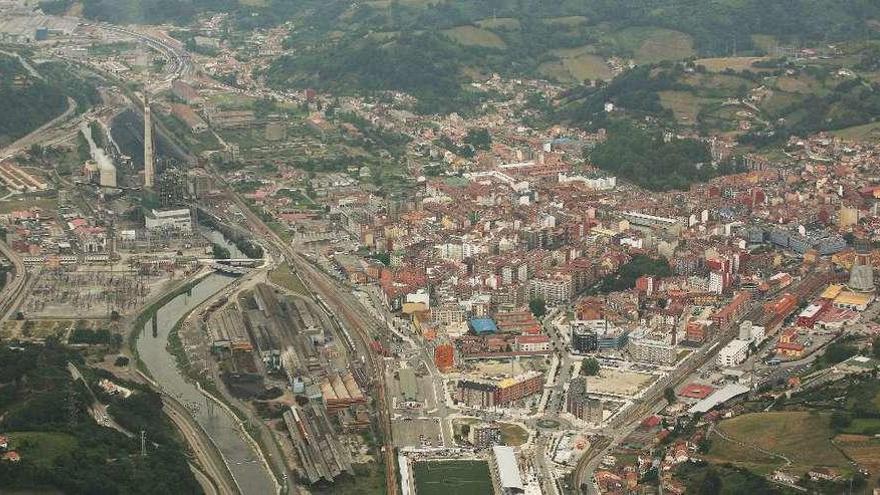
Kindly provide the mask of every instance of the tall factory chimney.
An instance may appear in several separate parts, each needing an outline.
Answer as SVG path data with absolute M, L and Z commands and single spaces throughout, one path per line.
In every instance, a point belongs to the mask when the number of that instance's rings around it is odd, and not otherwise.
M 152 133 L 151 112 L 150 106 L 146 90 L 144 92 L 144 187 L 151 189 L 154 187 L 155 168 L 154 155 L 154 146 Z

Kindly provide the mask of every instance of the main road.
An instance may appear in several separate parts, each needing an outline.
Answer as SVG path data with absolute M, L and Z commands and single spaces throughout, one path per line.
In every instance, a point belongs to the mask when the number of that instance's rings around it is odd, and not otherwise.
M 27 283 L 28 277 L 25 267 L 21 259 L 4 241 L 0 240 L 0 254 L 11 262 L 13 270 L 10 274 L 10 279 L 0 292 L 0 324 L 7 320 L 23 301 L 24 297 L 27 292 L 25 289 Z

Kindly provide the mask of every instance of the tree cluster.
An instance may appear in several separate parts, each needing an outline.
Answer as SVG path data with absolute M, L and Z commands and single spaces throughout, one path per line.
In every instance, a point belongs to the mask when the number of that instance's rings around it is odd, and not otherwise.
M 114 398 L 109 410 L 116 420 L 132 431 L 146 430 L 150 440 L 146 457 L 141 457 L 139 439 L 129 438 L 114 430 L 98 425 L 90 415 L 88 406 L 92 399 L 81 381 L 74 382 L 66 367 L 68 362 L 78 363 L 87 376 L 90 370 L 82 367 L 82 357 L 51 339 L 44 346 L 26 345 L 16 351 L 4 346 L 0 351 L 0 430 L 8 433 L 12 441 L 16 441 L 16 432 L 42 432 L 48 435 L 40 442 L 49 443 L 41 447 L 24 443 L 18 446 L 23 459 L 18 463 L 0 462 L 0 476 L 4 490 L 28 492 L 50 488 L 68 494 L 138 494 L 169 493 L 192 494 L 202 493 L 189 468 L 184 450 L 162 412 L 161 402 L 156 395 L 139 388 L 136 384 L 125 384 L 138 390 L 127 399 Z M 42 451 L 57 453 L 51 459 L 37 453 Z
M 625 121 L 620 121 L 608 126 L 608 139 L 585 153 L 587 159 L 597 167 L 649 190 L 660 191 L 675 189 L 687 189 L 692 183 L 706 181 L 714 177 L 740 171 L 734 162 L 727 162 L 714 167 L 707 143 L 699 140 L 665 137 L 659 132 L 643 129 Z

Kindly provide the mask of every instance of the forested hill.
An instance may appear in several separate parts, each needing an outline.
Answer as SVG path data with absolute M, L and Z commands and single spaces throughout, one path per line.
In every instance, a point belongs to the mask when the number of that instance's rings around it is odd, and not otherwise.
M 287 14 L 299 16 L 287 44 L 296 54 L 280 58 L 266 74 L 274 86 L 312 86 L 338 91 L 372 89 L 404 90 L 415 95 L 423 102 L 423 111 L 445 111 L 472 103 L 476 96 L 458 89 L 461 83 L 494 72 L 508 75 L 541 77 L 569 83 L 612 78 L 606 60 L 616 56 L 641 64 L 699 56 L 764 55 L 777 46 L 814 46 L 834 41 L 880 37 L 880 3 L 870 0 L 791 0 L 787 1 L 731 0 L 453 0 L 434 4 L 413 0 L 361 2 L 313 1 L 301 2 Z
M 97 100 L 97 94 L 92 84 L 82 79 L 79 75 L 60 63 L 48 63 L 37 66 L 38 74 L 34 74 L 28 71 L 17 58 L 0 53 L 0 108 L 16 110 L 14 111 L 0 112 L 0 146 L 4 146 L 32 131 L 65 111 L 67 107 L 67 96 L 73 97 L 80 105 L 80 110 L 84 109 Z
M 629 26 L 657 26 L 685 32 L 692 36 L 700 50 L 715 51 L 736 40 L 740 48 L 747 50 L 752 46 L 750 34 L 763 34 L 804 39 L 834 40 L 863 36 L 871 20 L 880 21 L 880 3 L 873 0 L 584 0 L 384 0 L 357 2 L 346 0 L 267 0 L 263 2 L 239 2 L 235 0 L 84 0 L 85 15 L 110 21 L 129 22 L 189 22 L 196 14 L 209 11 L 230 12 L 243 18 L 266 13 L 265 23 L 278 23 L 302 17 L 314 26 L 352 27 L 381 30 L 448 28 L 489 19 L 515 19 L 524 24 L 536 19 L 584 16 L 590 24 L 611 23 Z M 47 4 L 57 4 L 65 0 L 50 0 Z
M 264 74 L 274 87 L 313 87 L 338 93 L 354 93 L 373 90 L 401 90 L 418 97 L 420 112 L 444 112 L 471 108 L 484 96 L 465 84 L 495 72 L 508 76 L 538 77 L 573 85 L 596 79 L 610 80 L 615 74 L 609 62 L 614 57 L 641 65 L 695 57 L 775 54 L 777 47 L 796 48 L 813 47 L 851 40 L 880 39 L 880 2 L 873 0 L 373 0 L 354 2 L 350 0 L 82 0 L 84 16 L 119 23 L 188 23 L 201 13 L 214 12 L 230 13 L 228 28 L 239 30 L 276 26 L 289 21 L 291 32 L 286 45 L 291 54 L 279 58 Z M 57 10 L 76 0 L 46 0 L 44 4 Z
M 16 58 L 0 55 L 0 104 L 6 102 L 5 108 L 16 108 L 16 112 L 0 112 L 0 145 L 7 144 L 63 112 L 67 105 L 64 95 L 48 87 L 43 81 L 30 75 Z

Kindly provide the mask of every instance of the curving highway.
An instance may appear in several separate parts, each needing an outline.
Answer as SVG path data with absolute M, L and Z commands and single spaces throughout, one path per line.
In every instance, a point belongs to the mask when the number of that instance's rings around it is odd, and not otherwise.
M 11 278 L 0 292 L 0 324 L 10 318 L 23 301 L 26 292 L 25 288 L 27 284 L 28 276 L 24 265 L 20 257 L 4 242 L 0 239 L 0 254 L 11 262 L 14 270 L 10 272 Z

